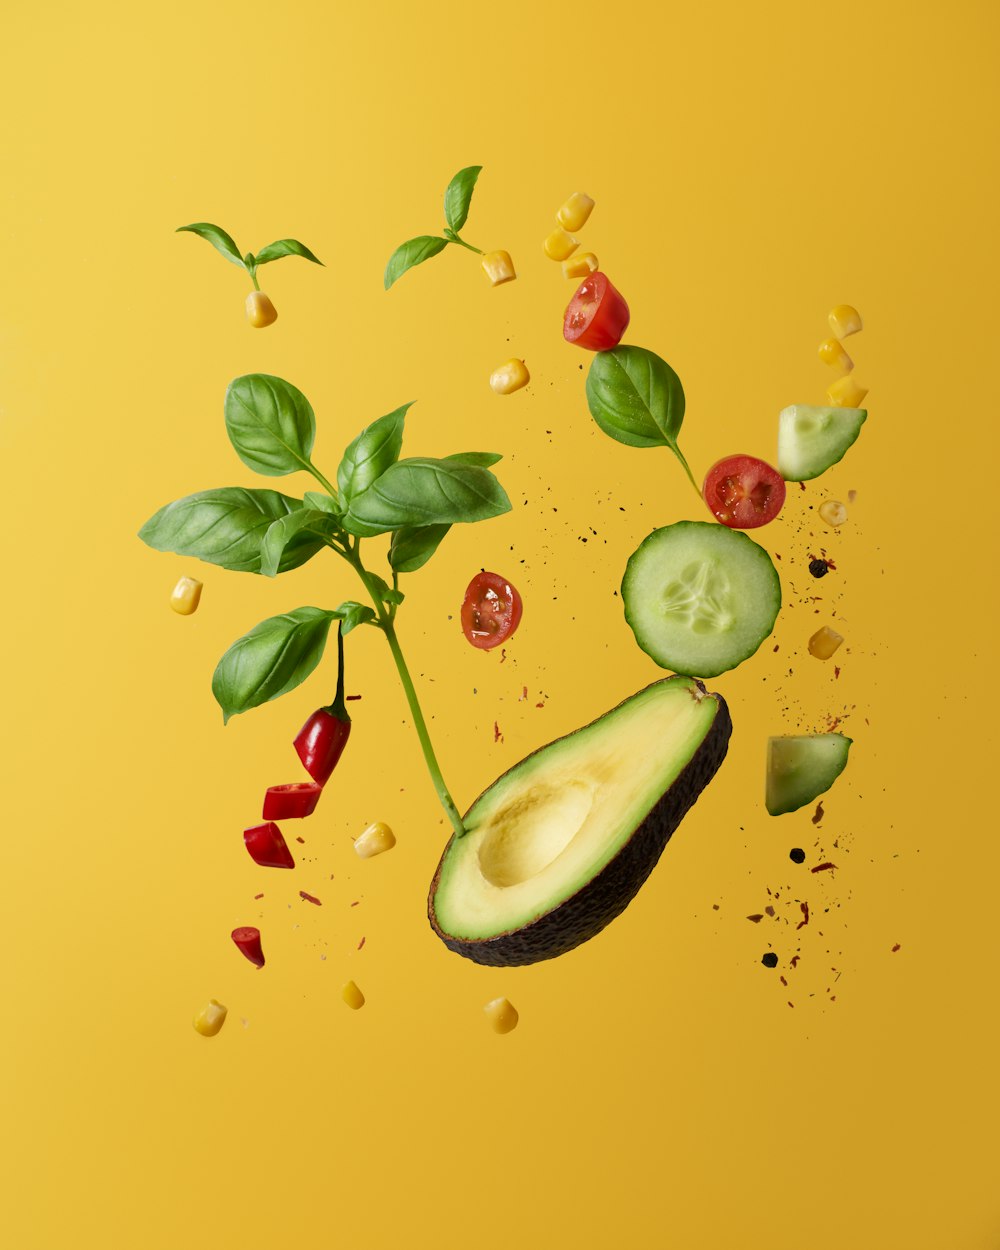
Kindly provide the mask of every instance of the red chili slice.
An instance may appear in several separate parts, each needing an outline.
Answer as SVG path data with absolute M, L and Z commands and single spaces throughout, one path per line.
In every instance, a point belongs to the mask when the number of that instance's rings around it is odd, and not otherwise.
M 231 934 L 233 941 L 246 958 L 258 968 L 262 968 L 266 961 L 262 950 L 260 930 L 255 927 L 248 926 L 235 928 Z
M 246 848 L 253 859 L 259 866 L 291 869 L 295 867 L 294 860 L 278 826 L 272 822 L 245 829 L 243 836 Z
M 322 792 L 322 785 L 316 782 L 292 783 L 269 787 L 265 796 L 262 815 L 265 820 L 293 819 L 307 817 L 314 811 Z

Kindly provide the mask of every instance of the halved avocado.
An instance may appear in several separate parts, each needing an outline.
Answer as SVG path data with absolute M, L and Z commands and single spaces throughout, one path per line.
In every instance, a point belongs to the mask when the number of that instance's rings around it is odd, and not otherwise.
M 473 803 L 464 819 L 466 835 L 448 842 L 431 886 L 427 912 L 434 931 L 450 949 L 478 963 L 496 966 L 529 964 L 563 954 L 594 936 L 626 908 L 658 861 L 668 839 L 724 760 L 732 727 L 726 702 L 694 678 L 674 676 L 650 685 L 588 725 L 535 751 L 499 778 Z

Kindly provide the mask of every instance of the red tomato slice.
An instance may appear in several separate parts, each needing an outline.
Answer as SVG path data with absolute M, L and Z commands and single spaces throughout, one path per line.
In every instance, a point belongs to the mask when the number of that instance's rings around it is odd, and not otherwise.
M 629 323 L 630 315 L 626 301 L 602 272 L 596 271 L 587 277 L 574 294 L 564 316 L 564 337 L 569 342 L 591 351 L 601 351 L 615 347 L 620 341 Z
M 474 577 L 467 588 L 461 610 L 461 623 L 466 638 L 475 648 L 490 649 L 506 641 L 516 630 L 521 619 L 523 607 L 519 593 L 506 579 L 492 572 L 481 572 Z
M 707 506 L 719 521 L 731 528 L 740 529 L 756 528 L 772 521 L 782 509 L 786 493 L 785 482 L 776 469 L 762 460 L 743 454 L 739 454 L 722 459 L 712 466 L 706 475 L 702 491 Z

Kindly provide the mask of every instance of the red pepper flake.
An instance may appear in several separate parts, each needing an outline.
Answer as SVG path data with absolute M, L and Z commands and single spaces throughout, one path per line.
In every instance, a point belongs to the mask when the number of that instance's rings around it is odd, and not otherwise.
M 358 945 L 356 949 L 360 951 L 365 945 L 366 938 L 363 936 Z
M 799 485 L 801 490 L 804 491 L 806 490 L 805 482 L 804 481 L 800 481 Z
M 501 652 L 501 658 L 500 663 L 505 662 L 506 658 L 506 649 L 502 647 Z
M 901 949 L 901 943 L 896 943 L 891 949 L 893 954 Z
M 263 893 L 259 893 L 254 896 L 254 899 L 257 900 L 261 899 L 265 896 L 264 895 Z
M 841 671 L 840 666 L 835 666 L 834 669 L 835 679 L 839 678 Z
M 790 1008 L 794 1008 L 795 1004 L 790 1001 L 789 1000 L 787 1004 Z
M 523 701 L 527 700 L 528 696 L 528 690 L 526 685 L 522 687 L 522 693 L 520 697 L 519 696 L 519 701 Z
M 494 742 L 503 742 L 503 736 L 500 730 L 497 722 L 495 720 L 494 725 Z
M 779 977 L 781 984 L 787 987 L 788 983 L 784 976 L 783 975 Z
M 770 917 L 774 917 L 775 913 L 774 907 L 769 905 L 765 909 L 765 913 Z
M 803 915 L 803 920 L 798 923 L 796 927 L 796 930 L 800 929 L 809 923 L 809 909 L 807 901 L 800 903 L 800 909 Z
M 754 923 L 758 923 L 764 918 L 762 913 L 748 915 L 746 918 L 750 921 Z
M 358 701 L 362 699 L 362 695 L 358 694 L 353 695 L 346 695 L 345 698 L 346 701 Z
M 801 957 L 798 954 L 791 958 L 790 963 L 790 967 L 795 967 L 798 963 Z
M 824 817 L 824 810 L 821 800 L 817 805 L 816 809 L 811 819 L 814 825 L 818 825 Z
M 302 899 L 318 906 L 322 905 L 321 900 L 314 896 L 300 889 L 299 894 Z
M 837 866 L 831 862 L 826 862 L 814 867 L 810 870 L 813 874 L 822 871 L 835 869 Z
M 358 900 L 353 902 L 349 905 L 352 907 L 359 905 L 360 900 Z
M 536 708 L 540 709 L 545 707 L 545 705 L 544 700 L 543 702 L 539 702 L 535 704 Z
M 302 844 L 305 844 L 305 839 L 300 836 L 296 836 L 296 841 Z

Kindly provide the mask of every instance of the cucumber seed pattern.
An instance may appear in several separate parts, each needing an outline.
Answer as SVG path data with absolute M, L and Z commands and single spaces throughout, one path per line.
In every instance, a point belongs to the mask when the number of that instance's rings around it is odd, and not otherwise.
M 732 605 L 733 600 L 731 583 L 723 570 L 707 561 L 696 561 L 687 565 L 676 579 L 667 584 L 663 592 L 663 607 L 666 615 L 674 618 L 675 623 L 682 624 L 698 634 L 723 632 L 731 628 L 735 620 Z

